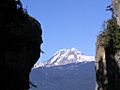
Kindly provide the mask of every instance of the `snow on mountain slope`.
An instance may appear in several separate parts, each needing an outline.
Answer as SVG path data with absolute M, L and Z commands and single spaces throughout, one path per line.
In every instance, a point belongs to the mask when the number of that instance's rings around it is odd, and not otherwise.
M 63 65 L 56 66 L 50 67 L 40 67 L 32 70 L 31 74 L 30 75 L 30 79 L 36 86 L 37 84 L 37 88 L 33 87 L 29 90 L 95 90 L 95 63 L 93 62 L 90 62 L 86 63 L 74 63 Z
M 62 49 L 55 53 L 52 58 L 45 62 L 36 64 L 34 69 L 32 71 L 30 75 L 30 78 L 32 82 L 36 85 L 37 85 L 37 88 L 33 87 L 29 90 L 95 90 L 95 62 L 94 56 L 89 56 L 85 55 L 81 52 L 74 48 L 70 49 Z
M 35 67 L 39 67 L 43 66 L 48 67 L 60 65 L 64 65 L 72 63 L 87 62 L 95 61 L 95 60 L 94 56 L 89 56 L 85 55 L 81 52 L 74 48 L 70 48 L 72 49 L 62 49 L 55 53 L 52 58 L 47 61 L 43 63 L 39 63 L 35 65 Z

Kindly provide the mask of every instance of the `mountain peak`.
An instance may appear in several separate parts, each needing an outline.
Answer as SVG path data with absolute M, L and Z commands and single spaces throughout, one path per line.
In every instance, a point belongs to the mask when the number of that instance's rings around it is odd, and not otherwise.
M 88 62 L 95 61 L 95 60 L 94 56 L 89 56 L 85 55 L 80 51 L 74 48 L 70 48 L 72 49 L 62 49 L 56 52 L 52 57 L 53 58 L 51 58 L 47 61 L 42 64 L 42 66 L 50 67 L 53 66 L 64 65 L 73 63 Z
M 83 53 L 74 48 L 70 48 L 72 49 L 62 49 L 55 53 L 54 56 L 58 55 L 58 54 L 66 56 L 64 55 L 68 54 L 75 54 L 73 55 L 77 54 L 81 54 L 82 56 Z

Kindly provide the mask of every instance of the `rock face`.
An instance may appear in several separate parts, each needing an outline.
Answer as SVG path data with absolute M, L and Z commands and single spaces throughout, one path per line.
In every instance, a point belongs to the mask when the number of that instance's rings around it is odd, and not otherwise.
M 120 25 L 120 0 L 112 0 L 113 10 L 114 13 L 117 19 L 118 25 Z
M 106 72 L 106 67 L 105 52 L 104 44 L 105 40 L 104 33 L 102 33 L 97 37 L 96 48 L 96 55 L 95 60 L 96 58 L 96 83 L 97 81 L 96 86 L 96 90 L 107 90 L 105 89 L 106 87 L 105 86 L 107 81 L 105 80 L 107 80 L 106 76 L 107 70 Z
M 111 43 L 111 39 L 109 42 L 107 46 L 105 46 L 105 37 L 103 32 L 99 37 L 98 35 L 96 46 L 97 47 L 96 50 L 96 83 L 97 81 L 96 86 L 96 90 L 120 90 L 120 51 L 119 49 L 115 49 L 113 48 L 113 44 Z
M 107 82 L 108 80 L 107 85 L 107 90 L 120 90 L 120 70 L 119 65 L 120 67 L 119 60 L 119 56 L 120 58 L 119 54 L 120 50 L 116 50 L 115 52 L 113 51 L 114 52 L 110 51 L 110 48 L 106 48 L 106 59 L 107 73 Z
M 98 36 L 96 46 L 96 83 L 97 81 L 96 86 L 96 90 L 120 90 L 120 48 L 118 47 L 116 47 L 120 45 L 120 43 L 118 43 L 120 39 L 117 38 L 119 38 L 118 34 L 119 36 L 119 31 L 117 30 L 120 30 L 119 25 L 120 27 L 120 0 L 112 0 L 112 5 L 113 15 L 112 19 L 108 20 L 107 27 L 105 32 L 103 32 Z M 110 23 L 114 17 L 115 17 L 115 18 L 117 22 L 113 24 L 114 23 Z M 106 31 L 106 36 L 105 37 L 105 33 Z M 105 46 L 106 41 L 107 43 Z
M 31 71 L 31 69 L 34 65 L 40 56 L 40 52 L 41 50 L 40 46 L 42 42 L 42 36 L 41 38 L 42 33 L 41 26 L 39 22 L 27 14 L 22 7 L 20 0 L 1 0 L 0 3 L 0 42 L 0 68 L 1 72 L 0 77 L 1 83 L 1 90 L 28 90 L 29 86 L 29 75 Z

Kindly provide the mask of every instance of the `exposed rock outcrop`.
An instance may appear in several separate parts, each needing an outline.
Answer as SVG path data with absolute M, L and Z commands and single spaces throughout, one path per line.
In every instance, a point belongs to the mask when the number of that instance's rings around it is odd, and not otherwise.
M 112 0 L 113 10 L 114 13 L 117 19 L 117 22 L 119 26 L 120 24 L 120 0 Z
M 119 37 L 120 33 L 120 28 L 117 24 L 116 18 L 112 17 L 112 19 L 108 20 L 107 26 L 103 32 L 99 35 L 97 39 L 96 50 L 96 79 L 97 81 L 96 86 L 96 90 L 120 90 L 120 60 L 119 62 L 120 58 L 120 41 Z
M 96 86 L 96 90 L 106 90 L 105 87 L 106 89 L 107 79 L 106 75 L 107 73 L 106 67 L 105 52 L 105 47 L 104 49 L 105 43 L 105 37 L 103 32 L 97 37 L 96 48 L 96 58 L 95 56 L 96 62 L 96 83 L 97 81 Z
M 112 10 L 112 17 L 111 19 L 107 21 L 106 28 L 104 28 L 104 31 L 98 36 L 96 46 L 96 83 L 97 81 L 96 86 L 96 90 L 120 90 L 120 0 L 112 0 L 112 8 L 108 10 Z

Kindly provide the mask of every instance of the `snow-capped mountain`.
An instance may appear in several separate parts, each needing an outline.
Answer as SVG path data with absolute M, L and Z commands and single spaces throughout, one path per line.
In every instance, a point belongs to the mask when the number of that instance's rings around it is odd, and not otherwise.
M 35 86 L 36 84 L 36 87 L 31 87 L 31 89 L 29 90 L 95 90 L 95 80 L 96 82 L 95 73 L 95 67 L 94 56 L 89 56 L 85 55 L 81 52 L 74 48 L 70 48 L 72 49 L 62 49 L 55 53 L 52 58 L 45 62 L 36 64 L 35 68 L 32 71 L 30 75 L 30 79 Z
M 89 56 L 85 55 L 81 52 L 74 48 L 70 48 L 72 49 L 62 49 L 55 53 L 52 57 L 53 58 L 51 58 L 47 61 L 42 63 L 38 63 L 34 66 L 36 67 L 40 67 L 42 66 L 49 67 L 53 66 L 64 65 L 74 63 L 84 62 L 88 62 L 95 61 L 95 60 L 94 56 Z

